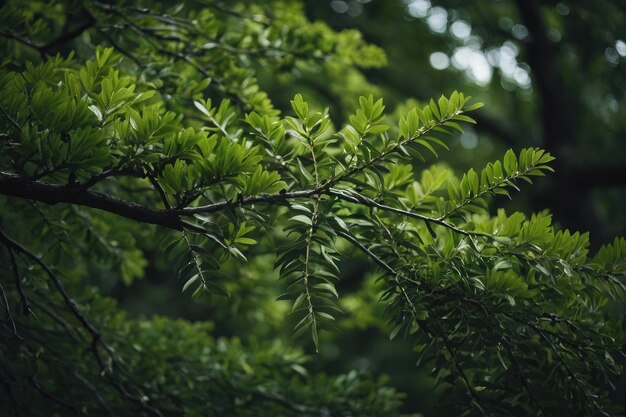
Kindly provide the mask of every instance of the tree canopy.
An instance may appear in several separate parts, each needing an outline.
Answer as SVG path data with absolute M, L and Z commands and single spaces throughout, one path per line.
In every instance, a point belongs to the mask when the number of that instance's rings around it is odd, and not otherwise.
M 624 96 L 626 81 L 623 68 L 626 51 L 626 30 L 623 1 L 599 0 L 591 2 L 514 0 L 463 2 L 452 0 L 410 0 L 361 2 L 351 0 L 332 3 L 306 1 L 307 11 L 312 17 L 325 20 L 337 28 L 358 28 L 365 38 L 385 47 L 390 65 L 368 72 L 368 78 L 376 82 L 388 103 L 398 103 L 412 97 L 424 100 L 453 86 L 481 99 L 487 106 L 475 116 L 478 122 L 474 132 L 468 131 L 460 148 L 471 150 L 451 155 L 457 166 L 471 165 L 477 159 L 490 158 L 510 147 L 541 146 L 556 156 L 555 173 L 516 199 L 510 207 L 539 210 L 549 207 L 560 224 L 571 229 L 591 231 L 592 245 L 596 248 L 606 241 L 626 232 L 626 220 L 621 214 L 625 173 L 623 162 L 626 150 L 619 138 L 626 134 Z
M 389 112 L 380 96 L 385 89 L 367 81 L 368 70 L 386 65 L 386 53 L 355 30 L 336 30 L 321 22 L 310 22 L 299 1 L 250 2 L 181 1 L 105 2 L 64 0 L 49 4 L 43 1 L 7 1 L 0 10 L 0 200 L 0 290 L 3 310 L 0 373 L 3 383 L 1 411 L 18 415 L 217 415 L 281 415 L 358 416 L 402 415 L 404 396 L 381 375 L 352 370 L 344 374 L 315 369 L 316 354 L 334 334 L 358 327 L 373 328 L 408 346 L 414 357 L 404 366 L 428 371 L 436 381 L 438 394 L 459 415 L 617 415 L 622 410 L 609 396 L 618 375 L 625 331 L 618 307 L 625 291 L 626 241 L 619 237 L 592 252 L 588 234 L 556 227 L 548 210 L 530 214 L 497 208 L 495 196 L 512 197 L 559 166 L 550 153 L 536 146 L 510 148 L 495 160 L 459 173 L 438 159 L 474 120 L 481 101 L 456 90 L 437 92 L 433 99 L 402 102 Z M 167 299 L 195 300 L 208 313 L 197 320 L 130 314 L 117 304 L 111 287 L 132 289 L 135 282 L 165 275 L 180 291 L 166 291 Z M 365 260 L 372 266 L 356 290 L 341 285 L 351 259 Z M 282 88 L 295 92 L 286 100 Z

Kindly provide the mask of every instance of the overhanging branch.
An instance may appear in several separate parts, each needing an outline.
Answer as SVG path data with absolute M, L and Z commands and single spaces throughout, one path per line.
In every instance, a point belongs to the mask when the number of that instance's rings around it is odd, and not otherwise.
M 283 191 L 271 194 L 261 194 L 195 207 L 189 207 L 178 209 L 157 210 L 96 191 L 89 190 L 79 186 L 53 184 L 35 180 L 25 179 L 19 175 L 0 171 L 0 194 L 27 199 L 53 205 L 61 203 L 81 205 L 109 212 L 138 222 L 156 225 L 176 230 L 182 230 L 187 229 L 200 234 L 205 234 L 206 230 L 184 219 L 199 214 L 206 214 L 258 203 L 271 203 L 285 201 L 300 198 L 308 198 L 324 194 L 333 197 L 346 201 L 372 207 L 421 220 L 446 227 L 457 233 L 467 236 L 490 236 L 479 232 L 468 232 L 447 222 L 401 209 L 381 204 L 364 196 L 353 196 L 324 185 L 309 189 L 289 192 Z
M 103 210 L 139 222 L 158 225 L 177 230 L 182 230 L 186 225 L 175 213 L 166 211 L 156 210 L 109 195 L 95 191 L 85 190 L 75 186 L 52 184 L 40 181 L 28 180 L 16 174 L 8 173 L 0 171 L 0 194 L 32 200 L 52 205 L 63 203 L 74 204 Z

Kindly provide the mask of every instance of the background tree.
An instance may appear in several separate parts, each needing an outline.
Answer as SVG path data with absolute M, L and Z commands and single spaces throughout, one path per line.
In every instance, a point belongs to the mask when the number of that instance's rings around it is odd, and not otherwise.
M 624 147 L 620 139 L 626 132 L 624 106 L 624 61 L 626 54 L 625 3 L 620 1 L 573 2 L 515 0 L 467 2 L 440 0 L 350 1 L 306 2 L 308 14 L 315 19 L 323 19 L 336 28 L 357 27 L 368 40 L 384 46 L 389 58 L 389 66 L 368 72 L 368 78 L 381 86 L 388 101 L 394 104 L 410 98 L 426 99 L 453 86 L 463 85 L 464 91 L 480 98 L 488 105 L 476 116 L 479 147 L 472 132 L 464 145 L 471 145 L 464 160 L 456 152 L 452 164 L 461 166 L 492 158 L 510 147 L 542 146 L 556 156 L 556 173 L 520 198 L 514 208 L 526 206 L 536 211 L 549 206 L 559 223 L 575 230 L 590 230 L 595 245 L 625 233 L 626 222 L 619 209 L 623 203 Z
M 336 32 L 321 23 L 309 23 L 297 2 L 251 3 L 182 2 L 172 6 L 162 3 L 8 2 L 2 9 L 1 44 L 5 53 L 0 78 L 0 171 L 2 264 L 3 342 L 1 361 L 4 411 L 20 415 L 76 414 L 119 415 L 399 415 L 402 396 L 379 380 L 353 370 L 336 377 L 310 371 L 328 364 L 327 355 L 306 369 L 300 352 L 282 340 L 294 333 L 307 351 L 342 346 L 331 327 L 358 328 L 400 339 L 423 369 L 430 369 L 444 402 L 458 413 L 490 415 L 531 414 L 615 414 L 619 410 L 607 396 L 621 367 L 615 362 L 623 343 L 623 328 L 610 300 L 622 299 L 626 243 L 620 238 L 589 256 L 588 235 L 555 229 L 546 211 L 532 216 L 488 210 L 492 196 L 505 195 L 551 169 L 552 156 L 538 147 L 504 152 L 504 158 L 458 175 L 445 165 L 432 163 L 481 106 L 457 91 L 422 103 L 406 102 L 387 114 L 382 101 L 367 94 L 386 90 L 366 82 L 363 69 L 385 64 L 383 50 L 365 43 L 355 30 Z M 166 290 L 145 295 L 136 280 L 145 275 L 154 288 L 165 279 L 200 303 L 162 310 L 172 316 L 201 319 L 197 323 L 161 317 L 128 316 L 106 294 L 115 296 L 133 313 L 153 313 L 174 299 L 189 299 Z M 341 284 L 359 256 L 375 267 L 361 285 Z M 301 85 L 306 96 L 279 91 Z

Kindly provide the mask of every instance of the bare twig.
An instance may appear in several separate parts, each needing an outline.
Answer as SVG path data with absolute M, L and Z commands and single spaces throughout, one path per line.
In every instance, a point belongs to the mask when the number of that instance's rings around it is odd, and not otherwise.
M 19 267 L 14 251 L 11 247 L 7 245 L 6 247 L 10 257 L 12 266 L 14 273 L 16 287 L 18 291 L 22 305 L 22 310 L 24 315 L 31 314 L 36 318 L 35 313 L 31 310 L 29 302 L 22 287 L 21 278 Z
M 507 351 L 512 363 L 516 370 L 516 372 L 530 399 L 537 408 L 544 416 L 550 416 L 545 410 L 537 399 L 532 388 L 523 371 L 512 349 L 510 342 L 506 338 L 502 338 Z
M 357 204 L 373 207 L 386 211 L 393 212 L 408 217 L 414 218 L 429 223 L 440 225 L 464 236 L 469 236 L 492 237 L 490 234 L 479 232 L 470 232 L 459 228 L 450 223 L 438 218 L 433 218 L 406 210 L 381 204 L 372 199 L 357 193 L 352 190 L 347 191 L 334 189 L 330 188 L 327 192 L 327 194 L 337 197 L 343 200 Z
M 16 325 L 11 312 L 9 302 L 6 296 L 6 294 L 4 290 L 4 288 L 0 283 L 0 293 L 2 297 L 6 312 L 7 312 L 7 318 L 11 323 L 13 330 L 14 334 L 16 335 L 18 334 Z
M 93 325 L 82 313 L 75 302 L 68 294 L 62 281 L 50 267 L 39 257 L 12 239 L 0 228 L 0 239 L 9 247 L 15 251 L 23 254 L 42 268 L 50 278 L 62 297 L 66 305 L 85 330 L 91 335 L 91 350 L 102 371 L 102 376 L 106 378 L 126 399 L 153 415 L 159 417 L 163 417 L 160 411 L 147 404 L 147 400 L 142 397 L 137 397 L 129 393 L 127 389 L 118 381 L 111 376 L 111 368 L 104 362 L 97 346 L 101 346 L 114 358 L 113 349 L 106 344 L 102 339 L 101 334 Z

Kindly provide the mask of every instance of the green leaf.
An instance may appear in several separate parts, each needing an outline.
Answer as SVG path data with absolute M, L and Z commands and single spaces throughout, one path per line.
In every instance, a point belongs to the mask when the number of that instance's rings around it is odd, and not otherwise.
M 321 283 L 313 286 L 313 288 L 320 290 L 325 290 L 331 293 L 337 298 L 339 298 L 339 296 L 335 288 L 332 284 L 326 283 Z
M 187 280 L 182 289 L 182 293 L 183 292 L 193 284 L 197 281 L 199 280 L 199 274 L 196 274 Z
M 312 225 L 312 219 L 304 215 L 297 215 L 292 217 L 288 220 L 303 223 L 310 226 Z

